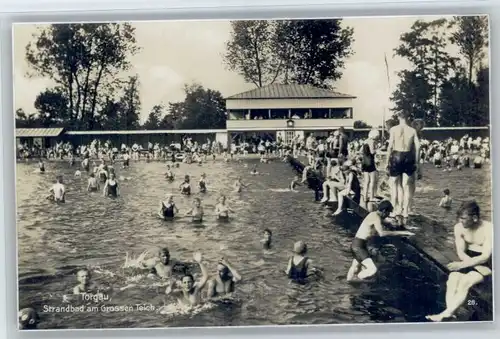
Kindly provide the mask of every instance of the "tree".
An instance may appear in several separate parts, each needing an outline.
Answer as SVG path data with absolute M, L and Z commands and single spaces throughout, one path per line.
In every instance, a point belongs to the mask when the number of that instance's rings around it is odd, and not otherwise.
M 439 20 L 427 21 L 417 20 L 412 26 L 410 31 L 402 34 L 400 38 L 401 43 L 395 50 L 395 54 L 409 60 L 412 65 L 412 69 L 399 72 L 400 82 L 392 97 L 395 104 L 393 111 L 398 112 L 404 111 L 415 117 L 422 118 L 427 126 L 437 126 L 439 118 L 439 92 L 443 84 L 449 78 L 457 63 L 457 58 L 450 55 L 447 51 L 447 44 L 449 40 L 446 34 L 446 19 L 437 19 Z
M 232 27 L 231 37 L 226 46 L 225 62 L 230 70 L 238 72 L 246 81 L 261 87 L 278 82 L 287 84 L 291 82 L 329 88 L 332 82 L 339 79 L 342 75 L 341 70 L 344 66 L 344 59 L 352 54 L 351 46 L 353 39 L 353 29 L 348 27 L 343 28 L 339 19 L 332 20 L 296 20 L 274 21 L 236 21 L 231 23 Z
M 71 122 L 69 119 L 69 107 L 68 100 L 59 88 L 55 88 L 51 89 L 47 89 L 39 94 L 36 98 L 34 105 L 39 114 L 39 118 L 43 126 L 46 127 L 54 126 L 69 127 Z
M 349 27 L 342 28 L 340 19 L 333 20 L 298 20 L 280 21 L 277 26 L 276 41 L 278 57 L 284 73 L 281 80 L 285 83 L 291 82 L 301 84 L 307 84 L 319 87 L 330 88 L 331 83 L 341 78 L 345 59 L 353 54 L 351 47 L 353 40 L 353 29 Z
M 456 16 L 449 27 L 456 26 L 456 31 L 451 36 L 450 41 L 458 46 L 461 55 L 465 58 L 468 76 L 467 78 L 469 82 L 473 82 L 473 71 L 478 69 L 486 55 L 485 50 L 489 46 L 488 17 L 486 16 Z
M 139 95 L 139 85 L 140 87 L 139 79 L 137 75 L 130 77 L 124 89 L 123 94 L 119 102 L 119 108 L 120 108 L 118 117 L 120 129 L 138 129 L 140 126 L 139 120 L 139 116 L 141 109 L 141 103 Z
M 443 84 L 441 89 L 440 112 L 440 125 L 447 126 L 470 126 L 475 124 L 470 120 L 475 120 L 477 113 L 477 104 L 475 96 L 475 85 L 469 82 L 469 79 L 464 75 L 459 73 Z
M 200 84 L 185 85 L 185 90 L 186 96 L 183 102 L 170 103 L 169 108 L 169 115 L 174 118 L 176 129 L 221 129 L 226 128 L 226 113 L 225 100 L 220 92 L 213 90 L 203 88 Z
M 276 58 L 271 36 L 275 30 L 276 23 L 272 21 L 264 20 L 257 21 L 253 20 L 247 21 L 231 21 L 232 30 L 230 39 L 226 44 L 226 49 L 225 62 L 229 69 L 237 72 L 244 77 L 245 81 L 252 83 L 259 87 L 274 83 L 280 73 L 281 66 Z
M 80 128 L 91 129 L 96 122 L 96 113 L 98 105 L 107 94 L 105 90 L 120 84 L 120 80 L 116 75 L 121 71 L 126 70 L 131 66 L 127 58 L 138 51 L 134 35 L 135 30 L 129 23 L 117 23 L 87 24 L 54 24 L 41 29 L 34 35 L 34 39 L 26 47 L 26 59 L 32 70 L 31 76 L 38 76 L 47 77 L 54 81 L 68 100 L 69 112 L 69 120 L 77 120 Z
M 150 112 L 147 121 L 143 124 L 142 128 L 149 130 L 160 129 L 161 127 L 162 118 L 163 114 L 163 106 L 159 105 L 155 105 Z
M 16 122 L 16 128 L 30 128 L 39 127 L 39 122 L 35 114 L 28 114 L 21 108 L 20 108 L 16 110 L 15 120 Z
M 490 78 L 489 67 L 479 69 L 477 76 L 477 82 L 476 97 L 478 105 L 477 108 L 476 120 L 474 122 L 475 126 L 486 126 L 490 124 Z
M 353 128 L 357 129 L 370 128 L 373 126 L 369 125 L 365 122 L 360 120 L 355 120 L 353 124 Z

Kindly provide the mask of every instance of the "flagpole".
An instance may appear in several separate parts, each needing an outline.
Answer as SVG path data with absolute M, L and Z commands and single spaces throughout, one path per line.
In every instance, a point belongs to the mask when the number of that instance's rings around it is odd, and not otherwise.
M 387 59 L 387 55 L 384 51 L 384 59 L 386 71 L 387 81 L 387 91 L 388 97 L 387 97 L 390 101 L 390 80 L 389 67 Z M 386 120 L 386 109 L 388 109 L 387 104 L 384 108 L 383 113 L 383 137 L 385 141 L 385 135 L 386 123 L 385 118 Z

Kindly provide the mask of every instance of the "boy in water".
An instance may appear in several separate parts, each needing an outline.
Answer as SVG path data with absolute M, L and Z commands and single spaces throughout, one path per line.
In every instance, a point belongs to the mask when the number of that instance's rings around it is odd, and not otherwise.
M 41 173 L 45 173 L 45 165 L 42 159 L 40 157 L 38 165 L 39 167 L 39 172 Z
M 53 199 L 55 202 L 60 203 L 64 203 L 65 201 L 65 187 L 63 183 L 63 177 L 58 175 L 56 183 L 49 189 L 50 195 L 46 198 Z
M 267 250 L 271 248 L 272 238 L 272 234 L 271 230 L 266 228 L 264 231 L 263 238 L 261 241 L 262 245 L 263 243 L 263 248 Z
M 142 267 L 150 270 L 149 275 L 156 276 L 163 279 L 166 278 L 170 278 L 172 274 L 173 267 L 176 265 L 175 261 L 171 257 L 168 248 L 165 247 L 160 249 L 155 257 L 141 263 Z
M 215 277 L 208 282 L 208 291 L 207 295 L 209 299 L 210 298 L 234 292 L 235 283 L 239 282 L 242 278 L 239 274 L 229 262 L 223 257 L 219 262 L 217 266 L 217 273 Z
M 243 187 L 244 188 L 246 188 L 250 185 L 248 184 L 244 184 L 241 177 L 238 177 L 235 182 L 234 185 L 234 191 L 235 193 L 239 193 L 242 192 Z
M 206 179 L 206 175 L 207 174 L 203 173 L 199 181 L 199 189 L 200 193 L 206 193 L 207 191 L 207 190 L 206 183 L 207 185 Z
M 73 288 L 73 294 L 78 295 L 82 293 L 87 293 L 91 291 L 91 287 L 90 283 L 91 275 L 90 270 L 86 269 L 82 269 L 77 272 L 77 280 L 79 284 Z
M 206 284 L 208 280 L 208 271 L 206 267 L 202 262 L 202 257 L 201 253 L 195 253 L 193 256 L 194 260 L 199 264 L 202 274 L 202 278 L 197 282 L 195 282 L 194 277 L 190 274 L 185 274 L 182 278 L 180 282 L 181 288 L 172 289 L 176 283 L 173 279 L 170 284 L 166 289 L 165 294 L 174 296 L 180 304 L 191 307 L 199 304 L 201 300 L 201 291 Z
M 443 190 L 444 196 L 441 200 L 439 204 L 439 208 L 440 207 L 447 209 L 451 208 L 452 203 L 452 199 L 450 196 L 450 190 L 448 189 Z
M 259 173 L 257 170 L 257 165 L 254 165 L 250 173 L 252 175 L 258 175 Z
M 226 205 L 226 198 L 223 194 L 219 199 L 218 203 L 215 207 L 215 214 L 219 220 L 229 220 L 229 212 L 234 213 L 234 212 L 230 207 Z
M 362 280 L 372 276 L 376 274 L 377 268 L 368 251 L 367 244 L 368 240 L 375 234 L 382 236 L 398 236 L 411 236 L 415 234 L 407 231 L 388 231 L 384 230 L 382 223 L 384 219 L 388 217 L 393 210 L 391 202 L 385 200 L 379 203 L 377 211 L 372 212 L 367 215 L 361 224 L 352 243 L 351 250 L 354 257 L 352 264 L 347 275 L 347 281 L 352 281 L 357 273 L 358 278 Z
M 195 198 L 193 202 L 193 206 L 190 210 L 186 212 L 186 216 L 190 216 L 192 217 L 192 221 L 197 222 L 202 222 L 203 216 L 204 213 L 203 208 L 201 205 L 201 201 L 199 198 Z
M 100 186 L 99 183 L 95 177 L 95 175 L 94 173 L 90 173 L 88 181 L 87 191 L 90 192 L 96 192 L 100 190 Z

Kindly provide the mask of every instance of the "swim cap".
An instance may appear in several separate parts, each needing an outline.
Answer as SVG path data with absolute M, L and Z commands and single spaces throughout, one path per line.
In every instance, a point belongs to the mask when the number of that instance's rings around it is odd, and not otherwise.
M 299 241 L 294 244 L 294 252 L 298 254 L 302 254 L 307 248 L 306 244 L 302 241 Z

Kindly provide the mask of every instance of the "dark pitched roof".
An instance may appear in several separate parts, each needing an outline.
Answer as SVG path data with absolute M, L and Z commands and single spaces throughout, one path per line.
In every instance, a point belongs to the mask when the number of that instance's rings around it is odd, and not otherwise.
M 57 137 L 63 132 L 64 128 L 17 128 L 16 131 L 16 137 Z
M 336 98 L 355 98 L 354 96 L 340 93 L 308 85 L 291 84 L 287 85 L 279 84 L 273 84 L 237 94 L 226 98 L 227 100 L 236 99 L 303 99 Z

